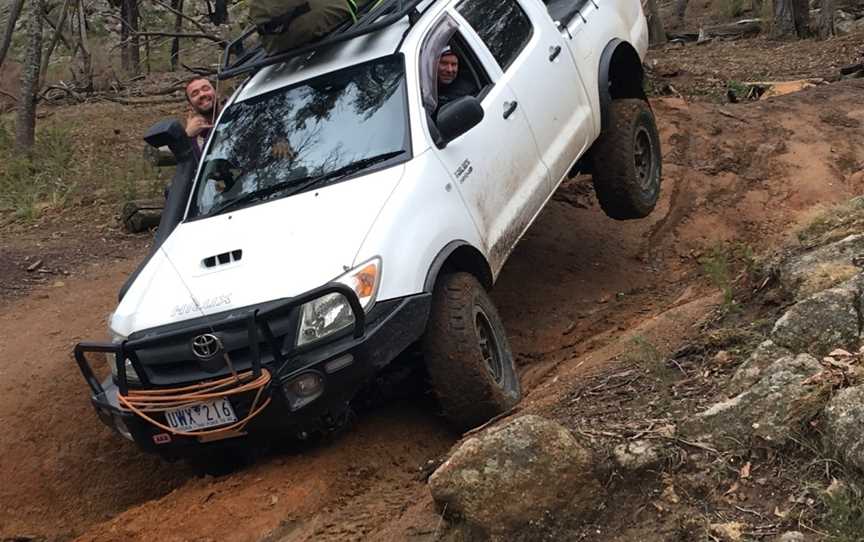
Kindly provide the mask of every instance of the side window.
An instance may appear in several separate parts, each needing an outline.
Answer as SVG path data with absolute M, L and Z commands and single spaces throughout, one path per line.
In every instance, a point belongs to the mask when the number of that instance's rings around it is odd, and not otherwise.
M 527 15 L 518 3 L 514 0 L 463 0 L 457 7 L 457 11 L 461 14 L 485 43 L 500 66 L 504 71 L 508 68 L 526 45 L 532 36 L 533 28 Z

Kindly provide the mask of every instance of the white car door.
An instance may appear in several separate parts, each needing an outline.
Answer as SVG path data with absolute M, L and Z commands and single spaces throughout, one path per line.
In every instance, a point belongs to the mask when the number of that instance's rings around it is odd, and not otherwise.
M 508 83 L 516 95 L 519 106 L 527 116 L 543 160 L 549 170 L 551 182 L 550 192 L 565 175 L 589 144 L 593 126 L 590 103 L 565 39 L 552 20 L 543 3 L 536 0 L 462 0 L 456 9 L 478 34 L 503 70 L 510 75 Z M 514 36 L 529 34 L 530 38 L 516 57 L 511 56 Z
M 542 161 L 525 114 L 507 83 L 508 75 L 502 74 L 474 36 L 463 28 L 450 43 L 455 43 L 460 57 L 460 72 L 473 72 L 482 91 L 478 92 L 484 111 L 484 118 L 479 124 L 441 149 L 432 149 L 449 172 L 485 243 L 485 251 L 493 273 L 497 274 L 510 252 L 546 201 L 549 188 L 548 170 Z

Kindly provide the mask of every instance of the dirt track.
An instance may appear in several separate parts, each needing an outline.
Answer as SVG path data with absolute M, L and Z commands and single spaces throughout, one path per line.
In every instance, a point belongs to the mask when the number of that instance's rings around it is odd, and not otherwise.
M 100 261 L 60 287 L 42 289 L 0 306 L 0 417 L 0 538 L 24 535 L 57 539 L 80 536 L 86 540 L 289 540 L 434 539 L 441 526 L 421 476 L 421 466 L 444 453 L 456 441 L 425 398 L 386 405 L 364 414 L 350 432 L 331 443 L 264 457 L 250 467 L 221 479 L 199 478 L 183 465 L 164 463 L 141 454 L 101 426 L 87 402 L 86 388 L 68 353 L 78 339 L 104 337 L 105 321 L 118 287 L 135 262 Z M 645 334 L 670 347 L 709 309 L 712 291 L 699 275 L 696 258 L 718 243 L 744 243 L 758 250 L 770 247 L 787 229 L 820 208 L 862 193 L 862 181 L 853 175 L 864 162 L 864 84 L 853 82 L 817 88 L 766 102 L 720 107 L 668 99 L 655 102 L 664 144 L 664 197 L 651 219 L 620 224 L 604 217 L 582 181 L 572 181 L 562 189 L 511 257 L 495 290 L 527 392 L 521 410 L 551 413 L 573 379 L 627 349 L 634 334 Z

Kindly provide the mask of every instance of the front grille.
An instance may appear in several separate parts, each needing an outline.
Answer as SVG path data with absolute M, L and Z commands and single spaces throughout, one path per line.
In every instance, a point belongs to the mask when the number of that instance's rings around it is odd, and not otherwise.
M 201 360 L 193 353 L 192 342 L 194 338 L 204 334 L 213 334 L 219 338 L 235 370 L 240 371 L 251 369 L 253 361 L 253 351 L 249 343 L 249 336 L 245 316 L 249 314 L 249 308 L 240 315 L 234 314 L 201 318 L 186 322 L 182 327 L 176 324 L 134 334 L 130 339 L 146 338 L 155 339 L 169 333 L 171 338 L 155 342 L 152 346 L 137 347 L 134 352 L 147 385 L 158 387 L 172 387 L 230 375 L 231 370 L 220 353 L 209 360 Z M 278 344 L 282 346 L 283 352 L 291 349 L 294 344 L 297 324 L 295 311 L 288 315 L 270 320 L 270 327 Z M 260 333 L 258 339 L 262 365 L 271 362 L 274 358 L 270 344 Z

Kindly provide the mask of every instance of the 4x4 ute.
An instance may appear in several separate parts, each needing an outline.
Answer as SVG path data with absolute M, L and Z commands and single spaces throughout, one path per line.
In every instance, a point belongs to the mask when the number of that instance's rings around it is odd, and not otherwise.
M 199 160 L 177 122 L 160 122 L 144 137 L 152 146 L 169 146 L 179 161 L 152 252 L 125 285 L 109 326 L 113 342 L 77 344 L 74 354 L 92 392 L 92 402 L 103 421 L 145 449 L 168 456 L 193 455 L 222 441 L 290 433 L 301 435 L 340 425 L 355 394 L 405 349 L 420 344 L 431 383 L 446 416 L 460 430 L 475 426 L 513 407 L 520 399 L 520 387 L 504 328 L 488 292 L 515 245 L 564 179 L 578 170 L 591 172 L 600 205 L 612 219 L 642 218 L 652 211 L 659 195 L 661 165 L 658 133 L 641 85 L 648 31 L 639 0 L 436 0 L 382 0 L 350 25 L 303 49 L 272 55 L 234 43 L 227 50 L 222 76 L 250 75 L 225 105 Z M 458 55 L 460 84 L 469 94 L 438 108 L 436 73 L 439 56 L 447 45 Z

